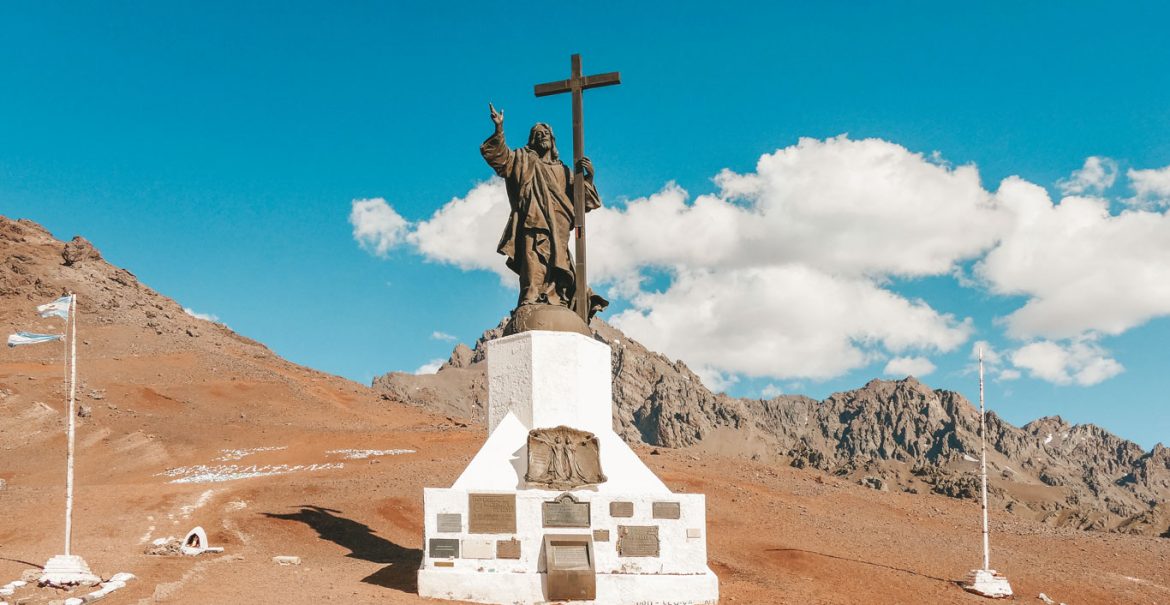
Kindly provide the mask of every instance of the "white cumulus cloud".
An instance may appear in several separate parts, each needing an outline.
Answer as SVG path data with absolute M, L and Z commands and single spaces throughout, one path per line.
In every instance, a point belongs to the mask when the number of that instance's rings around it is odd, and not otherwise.
M 883 373 L 890 376 L 909 376 L 920 377 L 928 375 L 934 371 L 936 367 L 929 359 L 922 357 L 895 357 L 888 362 L 884 368 Z
M 1002 242 L 978 263 L 975 271 L 995 294 L 1028 296 L 1028 302 L 1005 318 L 1009 336 L 1021 339 L 1041 337 L 1053 339 L 1072 338 L 1091 332 L 1116 335 L 1158 316 L 1170 314 L 1170 215 L 1130 209 L 1113 216 L 1105 199 L 1071 196 L 1054 203 L 1043 188 L 1013 176 L 1001 183 L 996 197 L 1013 216 L 1010 230 L 1003 237 Z
M 457 340 L 456 336 L 440 331 L 433 331 L 430 337 L 434 340 L 449 342 L 453 342 Z
M 779 386 L 775 384 L 769 383 L 762 388 L 760 397 L 768 399 L 776 397 L 783 394 L 783 389 Z
M 1135 193 L 1135 197 L 1125 200 L 1130 204 L 1141 208 L 1162 207 L 1170 206 L 1170 166 L 1157 169 L 1147 169 L 1143 170 L 1131 169 L 1126 172 Z
M 1074 171 L 1068 179 L 1061 180 L 1057 184 L 1063 194 L 1068 195 L 1078 195 L 1088 193 L 1100 193 L 1112 186 L 1115 182 L 1118 170 L 1117 164 L 1113 159 L 1097 156 L 1089 156 L 1085 161 L 1082 168 Z
M 211 322 L 219 322 L 219 317 L 213 314 L 207 313 L 200 313 L 190 308 L 184 307 L 183 310 L 186 314 L 195 318 Z
M 1033 377 L 1061 385 L 1075 384 L 1083 386 L 1089 386 L 1099 383 L 1124 371 L 1123 366 L 1111 357 L 1096 343 L 1089 339 L 1079 339 L 1063 344 L 1046 340 L 1031 343 L 1021 347 L 1012 354 L 1011 359 L 1013 365 L 1025 370 Z
M 408 222 L 382 198 L 356 200 L 352 202 L 349 220 L 354 229 L 353 234 L 356 241 L 367 251 L 378 256 L 385 257 L 392 249 L 403 241 L 409 230 Z
M 1040 379 L 1087 385 L 1116 374 L 1122 367 L 1103 353 L 1091 335 L 1116 335 L 1170 311 L 1170 216 L 1149 210 L 1170 197 L 1170 168 L 1126 173 L 1141 203 L 1115 215 L 1098 195 L 1113 185 L 1119 169 L 1112 159 L 1094 156 L 1058 186 L 1069 195 L 1054 203 L 1045 189 L 1015 176 L 1005 179 L 994 193 L 983 188 L 974 165 L 951 166 L 936 153 L 927 156 L 879 139 L 852 140 L 845 135 L 824 140 L 808 139 L 760 157 L 754 171 L 742 174 L 725 170 L 715 176 L 716 192 L 694 198 L 673 182 L 649 196 L 609 205 L 590 213 L 589 268 L 593 285 L 630 305 L 609 321 L 651 348 L 683 360 L 716 391 L 736 382 L 738 376 L 826 379 L 886 358 L 888 372 L 925 375 L 928 354 L 952 351 L 971 337 L 971 320 L 936 311 L 927 300 L 911 299 L 892 290 L 892 279 L 955 275 L 960 287 L 1025 298 L 1023 305 L 1001 320 L 1008 336 L 1024 344 L 997 354 L 988 347 L 988 362 L 1002 381 L 1017 378 L 1022 371 Z M 515 278 L 495 251 L 510 208 L 503 181 L 494 177 L 446 203 L 426 219 L 410 224 L 381 199 L 353 201 L 354 238 L 371 253 L 384 256 L 395 246 L 408 246 L 428 260 L 498 274 L 505 286 L 515 287 Z M 972 280 L 962 268 L 976 260 Z M 1057 364 L 1053 347 L 1067 354 Z
M 413 372 L 415 375 L 436 374 L 446 361 L 445 359 L 437 358 L 438 359 L 433 359 L 422 365 Z
M 865 279 L 836 277 L 799 264 L 774 267 L 741 269 L 733 271 L 679 270 L 667 291 L 642 293 L 632 300 L 633 307 L 611 318 L 611 323 L 652 349 L 686 360 L 689 365 L 756 376 L 830 378 L 875 360 L 880 348 L 895 352 L 917 349 L 948 351 L 962 343 L 970 334 L 970 323 L 937 312 L 921 301 L 909 301 Z
M 454 265 L 463 269 L 479 269 L 493 271 L 503 277 L 510 278 L 514 275 L 505 266 L 503 256 L 495 252 L 509 214 L 509 205 L 503 180 L 495 177 L 471 188 L 465 197 L 452 199 L 433 214 L 429 219 L 419 222 L 413 231 L 405 238 L 427 259 Z

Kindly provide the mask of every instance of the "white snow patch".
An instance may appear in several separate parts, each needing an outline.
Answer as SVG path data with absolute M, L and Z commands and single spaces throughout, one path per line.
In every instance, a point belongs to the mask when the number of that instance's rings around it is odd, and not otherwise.
M 183 519 L 189 518 L 194 511 L 206 505 L 211 499 L 215 492 L 214 490 L 207 490 L 201 494 L 194 504 L 180 506 L 180 513 Z
M 292 465 L 285 464 L 275 465 L 251 465 L 247 466 L 233 465 L 198 465 L 173 468 L 156 475 L 174 478 L 169 483 L 206 483 L 230 481 L 263 476 L 281 475 L 296 472 L 340 469 L 344 467 L 344 463 L 322 463 L 324 464 Z
M 963 458 L 963 459 L 970 462 L 978 462 L 979 460 L 964 453 Z
M 139 544 L 143 544 L 150 540 L 154 530 L 156 529 L 156 525 L 150 525 L 145 534 L 139 539 Z
M 1044 444 L 1046 445 L 1052 441 L 1054 437 L 1052 433 L 1048 433 L 1043 443 Z
M 235 461 L 256 453 L 283 450 L 287 449 L 287 446 L 269 446 L 244 449 L 225 449 L 221 450 L 222 454 L 219 458 L 216 458 L 217 461 Z
M 332 450 L 325 453 L 335 455 L 339 455 L 348 460 L 354 460 L 365 459 L 374 456 L 387 456 L 416 453 L 415 450 L 407 449 L 371 450 L 341 449 L 343 450 Z

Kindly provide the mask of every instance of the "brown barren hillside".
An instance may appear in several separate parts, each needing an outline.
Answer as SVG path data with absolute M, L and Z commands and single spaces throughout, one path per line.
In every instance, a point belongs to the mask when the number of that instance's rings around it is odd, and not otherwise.
M 34 223 L 0 218 L 0 325 L 6 330 L 51 330 L 60 323 L 36 317 L 34 307 L 70 290 L 80 295 L 80 404 L 87 409 L 79 422 L 74 548 L 104 578 L 125 570 L 139 577 L 104 601 L 112 604 L 187 603 L 198 604 L 421 603 L 412 580 L 421 556 L 421 488 L 450 485 L 485 439 L 482 427 L 409 405 L 365 386 L 286 362 L 258 343 L 184 313 L 181 306 L 104 261 L 96 250 L 78 241 L 65 264 L 65 245 Z M 704 451 L 701 443 L 683 449 L 637 445 L 636 452 L 676 491 L 707 493 L 710 561 L 721 580 L 723 603 L 975 603 L 981 600 L 960 590 L 954 581 L 978 564 L 978 510 L 973 502 L 929 493 L 874 490 L 816 468 L 799 468 L 734 452 Z M 59 343 L 5 349 L 0 367 L 0 586 L 62 551 L 64 457 L 62 353 Z M 1062 528 L 994 511 L 993 564 L 1009 574 L 1021 602 L 1034 602 L 1041 591 L 1065 603 L 1170 603 L 1170 539 Z M 181 535 L 198 524 L 224 552 L 192 558 L 143 555 L 153 539 Z M 23 586 L 7 602 L 40 605 L 64 600 L 65 592 Z M 275 555 L 299 555 L 301 566 L 277 566 Z

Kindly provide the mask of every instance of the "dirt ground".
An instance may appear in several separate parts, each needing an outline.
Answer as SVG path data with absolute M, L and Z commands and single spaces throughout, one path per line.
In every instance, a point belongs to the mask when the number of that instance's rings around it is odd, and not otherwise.
M 89 329 L 85 346 L 80 403 L 90 414 L 80 420 L 74 547 L 102 577 L 128 571 L 138 577 L 103 603 L 301 604 L 322 602 L 407 604 L 427 602 L 417 596 L 415 574 L 422 555 L 422 488 L 451 485 L 486 437 L 483 428 L 380 399 L 365 386 L 283 362 L 259 345 L 207 338 L 197 346 L 114 325 Z M 935 495 L 880 492 L 813 470 L 771 466 L 733 455 L 636 447 L 637 453 L 675 491 L 707 494 L 709 563 L 719 577 L 723 603 L 857 604 L 982 603 L 955 582 L 979 563 L 979 510 L 973 503 Z M 64 418 L 61 358 L 39 346 L 16 349 L 0 359 L 0 496 L 0 585 L 15 579 L 63 550 Z M 1039 592 L 1069 604 L 1170 603 L 1170 539 L 1064 531 L 1001 514 L 993 516 L 993 565 L 1008 574 L 1020 602 L 1039 602 Z M 152 539 L 181 536 L 198 524 L 224 553 L 172 558 L 143 554 Z M 43 605 L 71 594 L 28 586 L 7 599 L 10 604 Z M 300 556 L 301 566 L 279 566 L 271 560 L 274 555 Z M 382 450 L 366 458 L 348 458 L 337 450 Z M 183 477 L 224 481 L 174 483 Z

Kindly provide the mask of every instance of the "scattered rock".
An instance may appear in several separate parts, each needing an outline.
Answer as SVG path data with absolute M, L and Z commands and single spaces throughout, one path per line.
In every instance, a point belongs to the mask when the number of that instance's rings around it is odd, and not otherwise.
M 90 407 L 85 405 L 78 406 L 77 416 L 81 418 L 88 418 L 92 415 L 92 411 Z
M 1048 605 L 1056 605 L 1056 601 L 1053 600 L 1044 593 L 1042 592 L 1037 596 L 1041 601 Z
M 293 565 L 298 567 L 301 563 L 301 558 L 298 556 L 274 556 L 273 561 L 278 564 L 284 566 Z
M 70 242 L 66 243 L 62 252 L 62 257 L 66 266 L 72 266 L 78 263 L 89 260 L 101 260 L 101 256 L 97 249 L 87 240 L 81 236 L 75 236 Z
M 144 554 L 159 556 L 178 556 L 182 555 L 183 542 L 172 536 L 165 538 L 160 538 L 155 540 L 144 549 Z
M 872 476 L 866 476 L 858 482 L 861 485 L 880 491 L 889 491 L 884 481 L 880 478 Z

